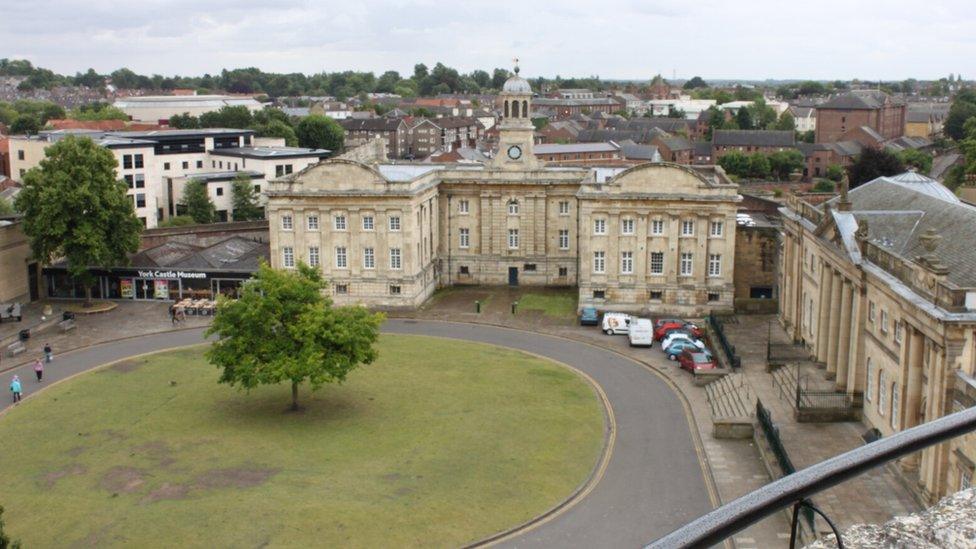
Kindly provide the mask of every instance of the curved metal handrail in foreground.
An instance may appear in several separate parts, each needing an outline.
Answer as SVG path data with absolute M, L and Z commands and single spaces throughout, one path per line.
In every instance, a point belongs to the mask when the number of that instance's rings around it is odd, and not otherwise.
M 963 434 L 976 430 L 976 406 L 903 431 L 829 459 L 786 476 L 718 508 L 688 524 L 647 545 L 645 549 L 665 549 L 695 547 L 709 547 L 721 542 L 741 530 L 778 511 L 806 499 L 814 494 L 834 486 L 879 465 Z

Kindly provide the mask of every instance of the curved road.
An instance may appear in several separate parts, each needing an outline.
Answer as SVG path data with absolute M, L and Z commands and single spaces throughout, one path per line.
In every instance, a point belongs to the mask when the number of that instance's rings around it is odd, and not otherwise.
M 506 547 L 638 547 L 663 535 L 712 509 L 682 402 L 667 384 L 639 364 L 610 351 L 576 341 L 485 325 L 391 319 L 384 324 L 383 332 L 435 336 L 482 342 L 527 351 L 568 364 L 591 376 L 604 390 L 614 411 L 617 429 L 614 450 L 603 477 L 588 495 L 569 509 L 537 527 L 501 542 Z M 45 385 L 109 362 L 132 356 L 201 342 L 203 329 L 198 328 L 109 342 L 54 356 L 56 360 L 45 368 Z M 0 410 L 10 405 L 9 384 L 14 373 L 21 377 L 25 396 L 38 389 L 31 367 L 24 366 L 0 375 L 6 397 Z

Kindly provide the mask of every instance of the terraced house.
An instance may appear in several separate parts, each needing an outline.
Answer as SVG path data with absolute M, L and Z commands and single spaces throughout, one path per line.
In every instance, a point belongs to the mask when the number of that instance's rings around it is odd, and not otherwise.
M 498 152 L 488 162 L 457 164 L 362 162 L 340 159 L 329 160 L 274 181 L 268 191 L 272 265 L 288 269 L 303 261 L 323 270 L 339 303 L 356 302 L 385 307 L 416 307 L 439 287 L 462 284 L 579 286 L 581 306 L 694 314 L 732 308 L 737 189 L 720 168 L 681 166 L 669 163 L 648 163 L 629 168 L 549 166 L 533 151 L 532 89 L 526 80 L 515 75 L 507 81 L 499 99 L 502 112 Z
M 964 203 L 938 182 L 913 172 L 876 179 L 817 207 L 794 198 L 783 210 L 784 245 L 780 260 L 781 320 L 796 341 L 803 342 L 825 369 L 826 378 L 835 380 L 836 391 L 850 394 L 862 409 L 864 422 L 885 436 L 976 404 L 976 253 L 972 245 L 972 231 L 976 223 L 976 207 Z M 969 434 L 902 459 L 901 468 L 928 502 L 972 485 L 976 460 L 976 435 Z

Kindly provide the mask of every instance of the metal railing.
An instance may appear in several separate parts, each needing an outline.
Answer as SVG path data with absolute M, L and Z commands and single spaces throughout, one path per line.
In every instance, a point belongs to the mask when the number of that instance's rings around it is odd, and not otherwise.
M 765 436 L 765 438 L 784 476 L 792 475 L 797 471 L 792 462 L 779 434 L 779 430 L 773 421 L 771 413 L 768 409 L 763 406 L 761 400 L 757 399 L 756 408 L 756 415 L 760 426 Z M 802 511 L 808 526 L 811 532 L 815 531 L 814 517 L 812 509 L 804 507 Z
M 735 346 L 730 344 L 726 336 L 721 322 L 712 315 L 705 317 L 715 335 L 716 342 L 726 357 L 731 368 L 737 368 L 741 367 L 741 359 L 736 353 Z
M 853 408 L 853 400 L 850 394 L 827 390 L 811 390 L 802 388 L 798 385 L 795 390 L 795 405 L 797 410 L 810 409 L 822 410 L 827 409 L 835 409 L 848 410 Z
M 885 463 L 947 440 L 976 430 L 976 407 L 972 407 L 895 434 L 829 459 L 780 479 L 722 506 L 646 546 L 650 549 L 697 547 L 710 547 L 770 515 L 792 505 L 795 510 L 801 505 L 807 505 L 809 497 Z M 795 543 L 795 534 L 790 546 Z M 843 543 L 838 535 L 838 543 Z M 794 513 L 794 530 L 796 522 Z

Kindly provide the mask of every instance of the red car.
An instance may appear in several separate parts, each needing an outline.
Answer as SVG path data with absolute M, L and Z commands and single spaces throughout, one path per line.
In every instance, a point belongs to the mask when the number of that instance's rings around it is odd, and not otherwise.
M 679 354 L 677 358 L 680 367 L 692 373 L 698 370 L 708 370 L 717 368 L 717 364 L 709 355 L 702 352 L 696 352 L 686 349 Z
M 703 331 L 694 324 L 683 321 L 668 321 L 656 327 L 654 333 L 654 339 L 659 341 L 665 337 L 668 332 L 675 330 L 684 330 L 694 337 L 699 339 L 703 337 Z

